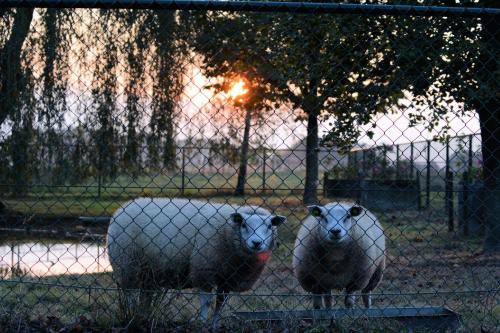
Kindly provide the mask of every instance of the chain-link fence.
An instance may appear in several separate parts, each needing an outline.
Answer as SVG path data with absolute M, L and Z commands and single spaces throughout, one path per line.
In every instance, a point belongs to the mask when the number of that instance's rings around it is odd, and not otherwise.
M 240 331 L 281 331 L 383 332 L 424 331 L 499 332 L 500 322 L 500 275 L 499 70 L 499 14 L 494 1 L 461 2 L 450 8 L 447 1 L 417 1 L 342 3 L 223 1 L 12 1 L 0 3 L 0 331 Z

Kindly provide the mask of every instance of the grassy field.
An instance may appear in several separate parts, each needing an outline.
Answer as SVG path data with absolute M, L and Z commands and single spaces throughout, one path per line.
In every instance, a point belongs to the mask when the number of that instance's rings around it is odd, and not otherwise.
M 498 293 L 498 282 L 500 278 L 500 256 L 480 254 L 481 242 L 479 238 L 462 238 L 456 233 L 448 232 L 444 217 L 431 210 L 427 211 L 396 211 L 384 214 L 378 213 L 387 237 L 388 258 L 386 274 L 374 297 L 374 307 L 444 306 L 458 312 L 462 317 L 462 332 L 497 332 L 500 325 L 500 299 Z M 119 307 L 119 293 L 109 273 L 61 276 L 40 278 L 26 277 L 0 281 L 0 323 L 1 327 L 30 326 L 90 327 L 94 330 L 108 330 L 112 328 L 126 327 L 128 323 Z M 225 330 L 246 332 L 250 328 L 261 329 L 248 323 L 238 327 L 230 315 L 232 311 L 281 309 L 292 310 L 311 308 L 311 298 L 305 294 L 292 274 L 291 263 L 294 239 L 302 220 L 306 213 L 296 196 L 280 197 L 276 196 L 262 197 L 235 198 L 229 197 L 216 197 L 215 201 L 262 204 L 276 212 L 288 216 L 287 223 L 279 228 L 280 246 L 273 254 L 272 258 L 252 291 L 232 296 L 226 309 Z M 169 292 L 162 304 L 157 306 L 159 312 L 148 325 L 158 330 L 189 331 L 202 329 L 190 320 L 198 312 L 198 301 L 195 293 L 189 290 L 184 292 Z M 290 331 L 317 331 L 346 332 L 353 328 L 355 332 L 370 332 L 402 331 L 400 324 L 358 320 L 348 321 L 316 324 L 289 321 Z M 342 306 L 343 295 L 335 295 L 337 306 Z M 284 328 L 274 327 L 278 332 Z
M 279 231 L 280 246 L 274 253 L 264 272 L 252 291 L 233 296 L 226 308 L 226 330 L 245 332 L 261 328 L 248 323 L 236 327 L 230 316 L 233 310 L 266 310 L 277 309 L 290 310 L 311 308 L 311 301 L 298 284 L 292 273 L 291 262 L 295 236 L 306 213 L 302 203 L 303 175 L 285 174 L 274 174 L 266 179 L 267 189 L 263 189 L 261 175 L 250 175 L 247 196 L 235 198 L 232 194 L 236 175 L 187 175 L 184 180 L 185 188 L 181 190 L 182 181 L 179 175 L 131 178 L 122 176 L 102 187 L 99 197 L 96 182 L 83 183 L 77 186 L 36 187 L 25 197 L 4 197 L 0 199 L 11 209 L 26 215 L 73 216 L 109 216 L 124 201 L 140 196 L 189 197 L 218 202 L 259 205 L 289 218 Z M 419 211 L 397 211 L 375 212 L 383 224 L 387 238 L 388 260 L 385 276 L 374 297 L 374 307 L 444 306 L 458 312 L 462 317 L 462 332 L 497 332 L 500 325 L 500 299 L 498 293 L 498 282 L 500 278 L 500 256 L 480 254 L 481 242 L 480 237 L 462 238 L 458 232 L 448 232 L 447 217 L 444 212 L 444 195 L 440 192 L 431 192 L 430 208 Z M 95 331 L 127 327 L 128 322 L 119 306 L 119 293 L 109 273 L 34 278 L 29 276 L 0 280 L 0 332 L 18 327 L 21 332 L 37 326 L 42 331 L 91 327 Z M 170 292 L 158 308 L 161 312 L 148 324 L 157 330 L 194 331 L 201 330 L 200 324 L 189 321 L 198 312 L 198 302 L 195 292 Z M 356 332 L 385 332 L 389 330 L 399 332 L 403 330 L 399 324 L 357 320 L 319 325 L 300 322 L 288 322 L 288 331 L 331 332 L 349 332 L 349 327 Z M 342 306 L 343 295 L 334 295 L 338 306 Z M 273 327 L 277 331 L 283 331 L 285 327 Z M 330 201 L 319 195 L 322 202 Z
M 122 202 L 141 196 L 152 197 L 184 197 L 210 199 L 217 202 L 226 201 L 243 204 L 247 203 L 289 207 L 290 202 L 300 205 L 304 186 L 304 171 L 293 173 L 287 172 L 267 174 L 264 187 L 262 175 L 254 173 L 248 176 L 246 186 L 246 196 L 238 198 L 233 196 L 237 178 L 237 174 L 186 174 L 184 178 L 184 189 L 182 185 L 182 178 L 178 173 L 167 175 L 147 175 L 134 178 L 127 176 L 119 176 L 111 182 L 105 182 L 100 186 L 93 180 L 85 181 L 80 184 L 55 186 L 41 185 L 33 186 L 28 194 L 21 197 L 8 193 L 0 193 L 0 200 L 13 210 L 29 215 L 34 214 L 48 216 L 110 216 Z M 432 190 L 430 194 L 430 211 L 441 212 L 444 208 L 444 192 Z M 322 197 L 322 176 L 317 193 Z M 422 190 L 422 203 L 425 204 L 425 192 Z M 457 196 L 455 196 L 455 208 L 457 205 Z
M 219 201 L 227 199 L 232 201 L 237 175 L 233 174 L 197 174 L 193 175 L 187 174 L 184 179 L 185 186 L 183 190 L 181 176 L 177 174 L 170 175 L 152 175 L 133 178 L 126 176 L 117 177 L 114 181 L 105 183 L 99 187 L 95 181 L 90 181 L 75 185 L 59 186 L 33 186 L 27 195 L 20 197 L 5 193 L 0 199 L 13 210 L 24 213 L 57 216 L 79 216 L 83 215 L 96 216 L 109 216 L 124 201 L 141 196 L 183 197 L 215 199 Z M 250 175 L 247 180 L 246 192 L 252 198 L 264 197 L 266 198 L 273 197 L 286 200 L 287 196 L 301 197 L 304 184 L 302 183 L 303 173 L 292 174 L 288 173 L 276 174 L 266 176 L 266 188 L 262 186 L 262 177 L 256 174 Z M 236 201 L 242 203 L 246 201 L 248 197 L 236 199 Z

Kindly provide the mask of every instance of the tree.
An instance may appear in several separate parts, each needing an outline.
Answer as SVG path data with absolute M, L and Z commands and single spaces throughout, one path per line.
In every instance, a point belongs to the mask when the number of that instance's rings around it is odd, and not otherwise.
M 246 89 L 246 92 L 238 96 L 239 95 L 234 96 L 233 103 L 236 108 L 243 110 L 244 114 L 244 119 L 243 138 L 241 146 L 240 164 L 238 172 L 237 184 L 235 191 L 235 195 L 242 196 L 245 194 L 245 185 L 247 177 L 247 169 L 249 157 L 250 133 L 252 119 L 257 119 L 263 114 L 259 112 L 267 108 L 263 97 L 266 93 L 265 85 L 261 78 L 257 78 L 253 73 L 242 73 L 245 79 L 241 78 L 240 79 Z M 247 80 L 246 76 L 250 77 Z
M 252 60 L 254 53 L 251 46 L 255 40 L 254 31 L 248 30 L 246 18 L 242 16 L 238 19 L 227 21 L 223 13 L 210 13 L 206 15 L 183 17 L 189 21 L 185 25 L 192 26 L 198 28 L 190 32 L 196 37 L 193 45 L 195 50 L 204 57 L 202 69 L 206 76 L 219 79 L 221 82 L 209 85 L 217 93 L 224 92 L 231 95 L 228 101 L 238 111 L 242 113 L 243 126 L 239 127 L 243 129 L 237 181 L 235 195 L 240 196 L 244 195 L 249 155 L 250 135 L 252 120 L 256 123 L 264 118 L 264 112 L 272 109 L 270 102 L 272 98 L 272 87 L 268 82 L 266 78 L 261 75 Z M 239 82 L 247 92 L 239 94 L 234 94 L 230 91 Z M 192 19 L 196 23 L 189 23 Z M 238 34 L 234 35 L 235 30 Z
M 500 24 L 498 18 L 493 16 L 484 18 L 436 17 L 389 17 L 385 19 L 387 28 L 382 39 L 386 45 L 383 51 L 383 73 L 388 77 L 388 84 L 401 92 L 407 91 L 413 95 L 413 106 L 430 109 L 432 113 L 427 120 L 420 112 L 406 112 L 413 124 L 420 122 L 426 123 L 429 129 L 434 129 L 440 120 L 445 119 L 450 112 L 460 116 L 468 112 L 478 112 L 480 124 L 484 165 L 485 222 L 487 227 L 484 248 L 488 251 L 500 249 L 500 223 L 498 219 L 500 212 L 500 161 L 498 157 L 500 153 L 500 117 L 497 113 L 500 109 L 500 84 L 498 79 L 500 72 Z M 324 139 L 334 144 L 344 137 L 355 140 L 357 135 L 349 135 L 349 127 L 353 125 L 368 124 L 374 119 L 370 117 L 378 112 L 385 112 L 379 108 L 375 108 L 366 113 L 344 113 L 337 120 L 337 124 L 349 124 L 349 126 L 338 126 Z M 485 7 L 495 7 L 495 1 L 485 0 L 479 4 Z M 454 102 L 463 103 L 464 109 L 453 109 L 449 106 Z M 461 5 L 467 5 L 470 1 L 463 1 Z M 398 100 L 393 99 L 391 104 L 397 104 Z M 472 6 L 478 6 L 476 2 L 471 2 Z
M 176 20 L 176 11 L 159 10 L 151 12 L 151 19 L 145 22 L 149 25 L 150 32 L 154 39 L 156 54 L 154 58 L 153 65 L 155 72 L 152 101 L 152 113 L 150 123 L 151 136 L 150 139 L 150 151 L 153 155 L 152 160 L 158 159 L 154 155 L 157 154 L 157 147 L 163 144 L 163 155 L 161 158 L 163 167 L 171 170 L 176 168 L 176 152 L 175 137 L 176 129 L 174 125 L 175 118 L 176 102 L 183 90 L 182 73 L 182 56 L 183 45 L 178 37 L 179 31 L 181 29 Z
M 13 23 L 10 35 L 0 51 L 0 125 L 2 125 L 7 118 L 12 115 L 18 104 L 19 92 L 21 88 L 19 84 L 21 72 L 21 57 L 23 45 L 28 34 L 33 15 L 33 8 L 17 8 L 13 16 Z
M 139 151 L 141 139 L 140 130 L 138 126 L 140 127 L 141 111 L 145 112 L 140 103 L 141 97 L 144 93 L 143 89 L 144 83 L 145 50 L 148 48 L 148 36 L 146 30 L 142 28 L 144 15 L 141 11 L 129 10 L 124 13 L 124 19 L 123 24 L 129 28 L 129 33 L 125 42 L 127 55 L 128 75 L 127 84 L 125 88 L 125 92 L 127 97 L 126 104 L 126 127 L 124 130 L 126 133 L 126 145 L 123 158 L 124 169 L 132 173 L 132 177 L 135 178 L 140 170 L 140 162 Z
M 290 104 L 294 108 L 302 111 L 296 119 L 307 122 L 305 188 L 303 198 L 305 204 L 317 203 L 318 165 L 318 152 L 319 144 L 318 127 L 319 121 L 335 114 L 350 110 L 364 112 L 377 101 L 380 107 L 395 97 L 385 89 L 381 89 L 388 79 L 384 76 L 376 74 L 382 70 L 373 62 L 379 52 L 378 37 L 383 30 L 383 23 L 372 18 L 346 15 L 340 16 L 278 14 L 268 15 L 241 13 L 209 13 L 200 19 L 201 23 L 197 26 L 210 32 L 198 34 L 205 37 L 196 42 L 202 46 L 196 50 L 205 55 L 206 67 L 210 70 L 219 68 L 218 74 L 232 70 L 235 63 L 242 62 L 245 68 L 251 68 L 267 90 L 264 96 L 269 102 Z M 368 93 L 364 98 L 372 102 L 363 106 L 360 102 L 361 97 L 359 93 L 361 89 Z M 366 31 L 365 26 L 371 26 L 372 30 Z M 368 85 L 363 83 L 369 78 Z
M 482 21 L 483 27 L 481 37 L 481 50 L 475 62 L 478 67 L 473 79 L 469 82 L 470 86 L 460 92 L 459 97 L 466 97 L 468 106 L 475 109 L 478 113 L 480 118 L 482 143 L 482 150 L 484 161 L 484 177 L 486 198 L 485 203 L 486 234 L 484 246 L 486 251 L 500 251 L 500 222 L 498 218 L 500 214 L 500 162 L 499 158 L 500 154 L 500 97 L 499 93 L 500 89 L 499 79 L 500 75 L 500 23 L 498 18 L 491 17 Z M 477 87 L 478 83 L 480 87 L 479 93 L 472 93 L 471 88 Z M 465 70 L 460 74 L 468 74 Z
M 230 96 L 229 102 L 238 110 L 241 110 L 243 114 L 243 133 L 241 145 L 240 162 L 238 170 L 237 184 L 235 190 L 235 196 L 243 196 L 245 193 L 245 187 L 247 176 L 247 169 L 249 157 L 250 137 L 250 133 L 252 120 L 256 121 L 263 116 L 261 111 L 269 108 L 265 102 L 266 86 L 262 79 L 244 68 L 239 68 L 235 63 L 231 71 L 224 71 L 225 76 L 222 84 L 218 84 L 212 85 L 217 92 L 222 91 L 228 91 Z M 217 76 L 215 72 L 206 71 L 213 76 Z
M 266 15 L 235 13 L 228 14 L 209 13 L 204 24 L 213 26 L 226 24 L 224 35 L 214 34 L 214 42 L 206 42 L 209 48 L 213 45 L 220 50 L 220 57 L 226 57 L 226 51 L 231 48 L 251 50 L 242 53 L 230 52 L 255 67 L 260 76 L 273 86 L 273 100 L 290 103 L 303 111 L 308 123 L 305 204 L 316 201 L 318 120 L 332 120 L 333 130 L 323 139 L 323 143 L 347 147 L 355 143 L 360 133 L 360 125 L 373 123 L 375 114 L 390 112 L 407 92 L 413 95 L 413 106 L 433 110 L 428 120 L 419 112 L 406 112 L 413 124 L 426 121 L 429 129 L 434 129 L 450 111 L 449 105 L 453 102 L 463 103 L 466 111 L 476 111 L 480 118 L 482 137 L 482 149 L 485 162 L 485 185 L 488 226 L 485 249 L 498 248 L 500 243 L 500 224 L 493 218 L 500 214 L 500 191 L 499 144 L 500 118 L 495 113 L 499 108 L 498 88 L 499 60 L 498 48 L 500 31 L 497 17 L 479 18 L 397 16 L 305 15 L 284 14 Z M 482 6 L 495 6 L 493 0 L 484 0 Z M 464 111 L 455 109 L 451 111 L 460 116 Z M 228 64 L 235 60 L 231 57 L 227 57 Z M 410 0 L 402 3 L 416 4 Z
M 103 45 L 102 56 L 96 64 L 94 70 L 94 80 L 92 88 L 93 106 L 93 114 L 95 121 L 95 134 L 93 137 L 97 152 L 96 160 L 93 161 L 98 174 L 98 182 L 103 178 L 115 178 L 117 171 L 116 159 L 117 155 L 115 143 L 118 137 L 117 132 L 116 116 L 117 82 L 118 48 L 115 36 L 116 31 L 111 28 L 113 21 L 116 21 L 116 11 L 104 11 L 100 27 L 103 34 Z
M 81 122 L 78 122 L 78 124 L 72 132 L 72 144 L 70 148 L 71 152 L 70 155 L 69 160 L 71 164 L 72 172 L 70 175 L 69 180 L 71 184 L 77 184 L 87 177 L 89 176 L 88 159 L 88 141 L 85 136 L 85 130 L 83 127 Z
M 63 120 L 64 114 L 67 110 L 66 100 L 68 76 L 68 52 L 71 47 L 70 43 L 71 29 L 69 25 L 72 11 L 54 9 L 50 8 L 45 11 L 42 16 L 42 21 L 44 33 L 40 41 L 44 68 L 37 84 L 41 87 L 40 103 L 38 103 L 38 120 L 42 129 L 42 134 L 39 138 L 42 151 L 40 156 L 46 167 L 46 172 L 54 184 L 63 184 L 68 168 L 63 147 L 64 143 L 65 125 Z

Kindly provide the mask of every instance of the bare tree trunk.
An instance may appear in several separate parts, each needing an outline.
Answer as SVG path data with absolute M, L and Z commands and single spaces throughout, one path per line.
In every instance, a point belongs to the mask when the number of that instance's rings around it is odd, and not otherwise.
M 17 8 L 14 17 L 14 21 L 11 34 L 0 54 L 0 126 L 4 122 L 11 113 L 16 108 L 19 94 L 18 80 L 20 71 L 22 46 L 28 34 L 33 14 L 33 8 Z
M 167 170 L 174 170 L 177 168 L 176 157 L 176 144 L 175 139 L 174 116 L 174 106 L 169 107 L 166 126 L 165 131 L 165 136 L 164 153 L 163 157 L 164 161 L 164 165 Z
M 484 187 L 484 197 L 485 237 L 483 247 L 485 251 L 500 251 L 500 140 L 500 103 L 498 90 L 493 89 L 486 98 L 475 101 L 476 109 L 479 114 L 482 140 L 483 167 Z M 500 51 L 500 21 L 493 17 L 485 18 L 483 24 L 484 28 L 483 37 L 484 46 L 480 59 L 479 75 L 480 84 L 489 85 L 493 82 L 497 82 L 498 78 L 496 76 L 500 70 Z M 492 83 L 493 88 L 499 84 Z
M 483 246 L 485 251 L 500 251 L 500 159 L 500 103 L 492 97 L 490 102 L 483 105 L 479 112 L 480 118 L 482 142 L 483 165 L 484 185 L 484 199 L 485 237 Z
M 175 57 L 179 55 L 175 48 L 176 11 L 158 10 L 154 12 L 158 18 L 157 36 L 158 47 L 157 54 L 160 66 L 159 71 L 159 85 L 161 101 L 161 106 L 160 110 L 164 121 L 161 128 L 161 135 L 165 137 L 163 151 L 163 166 L 168 170 L 174 170 L 177 168 L 176 155 L 176 143 L 175 139 L 176 129 L 174 126 L 175 116 L 175 100 L 182 91 L 179 83 Z
M 317 112 L 311 110 L 308 114 L 307 134 L 306 145 L 306 168 L 305 187 L 303 197 L 303 203 L 307 205 L 318 203 L 317 195 L 318 175 L 318 148 L 319 144 L 318 129 L 318 119 Z
M 245 123 L 243 140 L 241 149 L 241 153 L 240 164 L 237 183 L 235 194 L 237 196 L 242 196 L 244 195 L 246 179 L 248 159 L 249 141 L 249 136 L 251 124 L 251 119 L 252 113 L 250 109 L 247 109 L 245 117 Z

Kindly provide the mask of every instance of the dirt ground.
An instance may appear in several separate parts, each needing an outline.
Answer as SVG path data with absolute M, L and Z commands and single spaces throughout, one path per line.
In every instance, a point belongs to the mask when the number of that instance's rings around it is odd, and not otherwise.
M 387 268 L 382 282 L 374 292 L 373 308 L 402 307 L 445 307 L 461 315 L 461 332 L 500 332 L 500 254 L 481 253 L 481 237 L 462 238 L 459 232 L 448 232 L 446 224 L 442 218 L 426 212 L 402 212 L 379 216 L 386 233 L 387 253 Z M 118 301 L 116 287 L 109 274 L 104 274 L 23 279 L 27 283 L 0 283 L 0 332 L 8 332 L 17 327 L 16 332 L 81 332 L 122 331 L 128 324 L 118 319 Z M 346 323 L 333 322 L 320 324 L 297 321 L 288 323 L 288 327 L 283 326 L 245 324 L 238 326 L 231 325 L 232 311 L 287 310 L 311 309 L 311 298 L 302 289 L 293 275 L 291 264 L 295 235 L 306 212 L 291 205 L 271 207 L 275 212 L 288 214 L 287 225 L 280 227 L 280 246 L 273 254 L 266 268 L 252 290 L 238 295 L 233 295 L 225 309 L 225 324 L 220 331 L 265 332 L 401 332 L 406 330 L 398 324 L 357 321 Z M 206 331 L 206 328 L 190 321 L 199 309 L 196 292 L 188 291 L 184 293 L 175 292 L 170 294 L 169 302 L 160 304 L 161 315 L 147 327 L 158 331 L 192 332 L 197 331 Z M 342 307 L 343 297 L 342 293 L 334 295 L 336 307 Z

